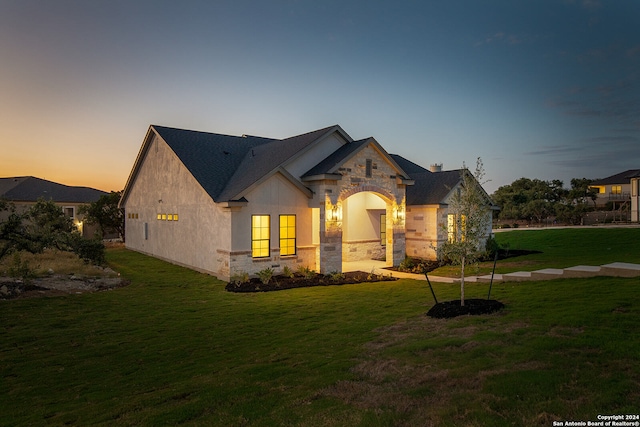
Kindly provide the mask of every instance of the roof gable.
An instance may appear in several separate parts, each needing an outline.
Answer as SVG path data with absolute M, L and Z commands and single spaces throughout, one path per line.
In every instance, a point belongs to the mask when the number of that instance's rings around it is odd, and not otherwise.
M 77 186 L 69 186 L 30 176 L 25 177 L 20 177 L 0 178 L 0 197 L 13 201 L 35 202 L 40 199 L 51 200 L 55 202 L 66 203 L 91 203 L 97 201 L 102 195 L 109 194 L 103 191 L 87 187 Z
M 301 176 L 308 179 L 317 176 L 337 173 L 340 167 L 359 152 L 368 146 L 372 146 L 381 156 L 385 160 L 395 169 L 397 173 L 406 179 L 409 179 L 409 174 L 400 167 L 393 157 L 386 152 L 374 138 L 371 137 L 363 140 L 349 142 L 341 147 L 316 165 Z

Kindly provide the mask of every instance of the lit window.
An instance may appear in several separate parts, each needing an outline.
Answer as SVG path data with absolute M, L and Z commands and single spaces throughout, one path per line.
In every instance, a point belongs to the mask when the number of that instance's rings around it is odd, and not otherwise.
M 161 214 L 157 214 L 157 220 L 161 220 L 162 219 L 162 215 Z
M 138 219 L 139 218 L 138 213 L 135 213 L 135 219 Z
M 161 217 L 162 220 L 166 220 L 167 219 L 167 215 L 166 214 L 162 214 Z
M 466 215 L 462 215 L 459 222 L 455 214 L 448 214 L 447 219 L 448 242 L 464 241 L 465 239 L 466 219 Z M 460 225 L 460 234 L 458 228 Z
M 173 219 L 174 221 L 178 221 L 178 214 L 174 214 Z
M 173 214 L 168 214 L 167 216 L 167 220 L 169 221 L 173 221 Z
M 612 194 L 616 194 L 618 195 L 622 193 L 622 187 L 619 185 L 613 185 L 611 190 Z
M 280 255 L 296 255 L 296 215 L 280 215 Z
M 270 255 L 270 215 L 252 215 L 252 257 L 256 258 L 267 257 Z
M 380 217 L 380 242 L 382 246 L 386 246 L 386 214 L 381 214 Z

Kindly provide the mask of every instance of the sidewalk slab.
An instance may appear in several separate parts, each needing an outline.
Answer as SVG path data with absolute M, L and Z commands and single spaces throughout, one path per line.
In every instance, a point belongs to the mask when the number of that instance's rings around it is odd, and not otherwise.
M 516 272 L 504 274 L 503 273 L 503 277 L 504 281 L 524 281 L 531 280 L 531 272 L 521 271 L 520 272 Z
M 563 276 L 564 270 L 560 269 L 550 268 L 542 269 L 531 272 L 531 280 L 546 280 L 560 278 Z
M 597 266 L 578 265 L 573 267 L 565 268 L 563 277 L 570 278 L 579 278 L 594 277 L 602 274 L 601 271 L 601 267 Z
M 486 283 L 490 283 L 492 278 L 491 274 L 488 275 L 478 276 L 477 277 L 477 282 Z M 493 275 L 493 282 L 499 282 L 503 281 L 503 274 L 499 274 L 497 273 Z
M 614 263 L 608 264 L 601 266 L 601 274 L 604 275 L 618 277 L 640 277 L 640 264 L 625 263 L 619 262 Z

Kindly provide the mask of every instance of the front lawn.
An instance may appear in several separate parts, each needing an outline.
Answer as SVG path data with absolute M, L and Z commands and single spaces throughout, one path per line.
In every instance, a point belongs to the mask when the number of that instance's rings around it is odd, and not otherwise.
M 1 301 L 0 402 L 0 425 L 203 425 L 300 426 L 551 425 L 552 420 L 594 420 L 598 414 L 636 413 L 640 405 L 640 341 L 635 338 L 640 324 L 639 279 L 603 278 L 493 284 L 492 297 L 507 305 L 498 315 L 437 320 L 424 315 L 433 303 L 425 282 L 412 280 L 296 289 L 269 293 L 236 294 L 224 291 L 225 282 L 123 249 L 110 249 L 107 253 L 109 264 L 132 283 L 114 291 L 59 297 Z M 457 285 L 433 284 L 440 300 L 459 298 Z M 487 285 L 468 284 L 467 298 L 486 298 Z
M 597 266 L 615 262 L 640 263 L 640 228 L 620 227 L 587 227 L 583 228 L 516 230 L 496 233 L 495 237 L 498 244 L 505 250 L 525 250 L 538 252 L 527 255 L 499 260 L 496 267 L 496 273 L 509 273 L 517 271 L 532 271 L 545 268 L 565 268 L 580 265 L 588 265 Z M 493 267 L 493 261 L 470 265 L 465 275 L 475 275 L 490 274 Z M 445 266 L 434 270 L 429 274 L 450 277 L 459 277 L 459 266 Z

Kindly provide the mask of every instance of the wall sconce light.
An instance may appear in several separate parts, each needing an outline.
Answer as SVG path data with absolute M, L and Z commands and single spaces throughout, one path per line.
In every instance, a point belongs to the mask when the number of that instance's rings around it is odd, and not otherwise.
M 342 210 L 340 205 L 338 204 L 339 205 L 334 205 L 329 209 L 327 217 L 330 222 L 337 222 L 335 223 L 342 221 Z
M 401 223 L 404 222 L 405 216 L 405 211 L 403 205 L 399 205 L 399 206 L 394 207 L 394 218 L 397 223 Z

